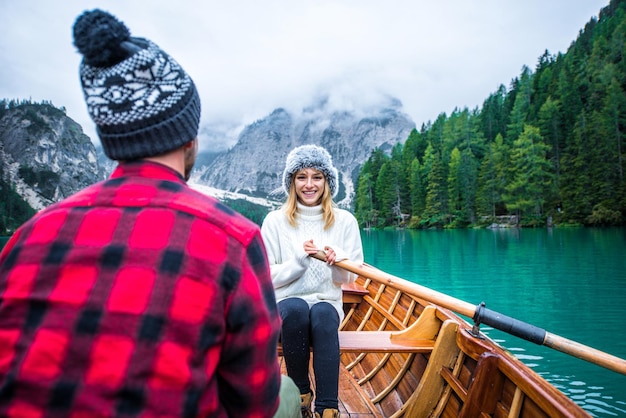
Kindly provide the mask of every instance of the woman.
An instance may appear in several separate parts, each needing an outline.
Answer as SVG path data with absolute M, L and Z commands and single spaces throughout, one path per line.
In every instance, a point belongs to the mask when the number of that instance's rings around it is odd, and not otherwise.
M 310 349 L 312 349 L 315 384 L 315 417 L 339 417 L 338 405 L 339 353 L 338 330 L 341 321 L 344 317 L 341 284 L 353 282 L 355 278 L 353 274 L 334 266 L 335 262 L 347 259 L 360 263 L 364 260 L 358 222 L 350 212 L 337 208 L 332 199 L 338 192 L 338 171 L 333 167 L 331 157 L 325 149 L 314 145 L 305 145 L 294 149 L 288 154 L 283 175 L 283 187 L 287 195 L 287 200 L 281 209 L 269 213 L 265 219 L 261 229 L 269 260 L 273 284 L 282 320 L 282 347 L 288 375 L 294 380 L 301 393 L 301 407 L 303 417 L 313 417 L 311 407 L 313 396 L 310 385 L 309 374 Z M 322 250 L 326 253 L 326 264 L 308 256 Z

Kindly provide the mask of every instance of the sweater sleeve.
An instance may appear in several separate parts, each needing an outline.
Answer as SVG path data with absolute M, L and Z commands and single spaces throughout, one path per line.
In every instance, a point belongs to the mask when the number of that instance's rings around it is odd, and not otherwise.
M 283 213 L 275 212 L 271 212 L 264 221 L 261 228 L 262 235 L 266 248 L 273 286 L 277 289 L 288 285 L 302 276 L 310 265 L 310 259 L 303 249 L 296 255 L 288 259 L 283 259 L 283 253 L 282 248 L 285 244 L 286 234 L 280 232 L 280 217 Z M 293 248 L 299 248 L 296 244 Z
M 350 260 L 359 264 L 362 264 L 364 260 L 362 245 L 358 223 L 352 214 L 344 211 L 342 219 L 337 233 L 334 238 L 340 240 L 341 245 L 332 243 L 326 245 L 332 248 L 336 254 L 336 261 Z M 352 283 L 356 278 L 355 274 L 336 266 L 331 266 L 332 280 L 338 283 Z

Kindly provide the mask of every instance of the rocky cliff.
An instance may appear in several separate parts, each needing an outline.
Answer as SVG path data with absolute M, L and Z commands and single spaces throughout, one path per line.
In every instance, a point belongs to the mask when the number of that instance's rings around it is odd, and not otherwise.
M 337 200 L 342 207 L 350 207 L 359 170 L 374 148 L 389 150 L 397 143 L 405 140 L 416 124 L 402 111 L 401 103 L 391 98 L 386 105 L 364 111 L 337 109 L 331 110 L 327 101 L 322 101 L 296 114 L 280 109 L 244 128 L 233 147 L 227 151 L 209 150 L 199 157 L 192 179 L 192 186 L 211 191 L 218 198 L 228 192 L 231 199 L 252 197 L 275 200 L 267 203 L 271 206 L 283 198 L 281 187 L 282 172 L 287 153 L 296 146 L 313 143 L 325 147 L 331 154 L 340 175 L 340 186 Z M 25 101 L 19 103 L 0 100 L 0 188 L 11 200 L 21 199 L 35 210 L 39 210 L 70 195 L 87 186 L 103 179 L 112 171 L 115 163 L 104 156 L 83 132 L 82 127 L 66 115 L 64 110 L 45 103 L 36 104 Z M 18 219 L 12 215 L 24 209 L 11 210 L 9 205 L 0 204 L 0 215 L 14 219 L 3 225 L 15 225 Z
M 3 184 L 14 189 L 33 209 L 39 210 L 74 193 L 79 190 L 102 179 L 104 175 L 97 162 L 96 150 L 88 136 L 84 134 L 81 126 L 66 115 L 64 111 L 49 104 L 36 104 L 24 102 L 0 106 L 0 159 Z
M 415 126 L 414 122 L 403 112 L 399 101 L 391 99 L 386 105 L 366 113 L 360 111 L 330 110 L 327 102 L 322 101 L 315 106 L 305 109 L 301 114 L 295 115 L 284 109 L 277 109 L 267 117 L 248 126 L 241 133 L 235 146 L 226 152 L 218 156 L 207 166 L 203 167 L 198 182 L 219 189 L 263 197 L 279 196 L 285 159 L 289 151 L 297 146 L 305 144 L 315 144 L 325 147 L 332 156 L 340 176 L 340 187 L 337 200 L 341 206 L 349 207 L 352 201 L 359 169 L 369 156 L 374 148 L 389 150 L 398 142 L 403 142 Z

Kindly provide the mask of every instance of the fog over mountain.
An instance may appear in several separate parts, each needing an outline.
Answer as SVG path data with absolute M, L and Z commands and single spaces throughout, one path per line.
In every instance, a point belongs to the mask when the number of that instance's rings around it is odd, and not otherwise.
M 390 97 L 354 106 L 353 102 L 326 95 L 310 105 L 299 110 L 278 108 L 265 117 L 241 128 L 228 125 L 203 125 L 201 129 L 210 140 L 204 140 L 190 183 L 195 188 L 220 199 L 245 199 L 257 204 L 261 203 L 274 207 L 284 199 L 281 188 L 282 174 L 286 156 L 294 147 L 304 144 L 315 144 L 325 147 L 330 153 L 339 172 L 340 182 L 337 200 L 340 206 L 351 208 L 359 169 L 376 147 L 389 152 L 394 145 L 405 140 L 416 124 L 403 112 L 402 104 L 397 99 Z M 66 114 L 65 110 L 56 108 L 50 103 L 33 103 L 27 100 L 20 103 L 15 102 L 4 108 L 0 116 L 0 159 L 3 187 L 13 188 L 19 197 L 35 210 L 39 210 L 107 177 L 117 164 L 107 158 L 84 132 L 82 127 Z
M 350 206 L 354 193 L 359 169 L 376 147 L 389 152 L 394 145 L 405 140 L 416 124 L 403 111 L 399 100 L 388 96 L 383 104 L 354 107 L 348 102 L 338 102 L 329 97 L 323 97 L 313 104 L 296 113 L 283 108 L 276 109 L 270 115 L 247 126 L 240 133 L 234 146 L 222 153 L 217 154 L 211 162 L 197 167 L 201 174 L 196 177 L 198 183 L 224 190 L 256 196 L 281 198 L 282 173 L 286 156 L 295 147 L 305 144 L 315 144 L 325 147 L 331 155 L 340 175 L 340 187 L 337 199 L 341 206 Z

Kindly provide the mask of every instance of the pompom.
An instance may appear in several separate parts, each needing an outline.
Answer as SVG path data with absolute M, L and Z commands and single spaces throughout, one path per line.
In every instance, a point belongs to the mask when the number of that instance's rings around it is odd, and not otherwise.
M 86 11 L 76 19 L 73 29 L 74 44 L 83 56 L 86 64 L 97 67 L 108 67 L 116 64 L 129 56 L 128 51 L 120 45 L 130 38 L 130 32 L 123 22 L 107 12 L 97 9 L 91 11 Z

